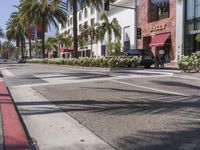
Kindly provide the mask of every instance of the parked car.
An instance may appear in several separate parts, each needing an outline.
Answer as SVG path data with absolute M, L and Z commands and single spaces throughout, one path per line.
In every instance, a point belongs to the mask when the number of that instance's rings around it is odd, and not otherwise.
M 138 49 L 132 49 L 128 51 L 127 54 L 129 56 L 141 56 L 142 58 L 141 62 L 140 62 L 139 66 L 144 66 L 146 68 L 150 68 L 153 63 L 154 65 L 154 57 L 152 52 L 150 51 L 152 50 Z

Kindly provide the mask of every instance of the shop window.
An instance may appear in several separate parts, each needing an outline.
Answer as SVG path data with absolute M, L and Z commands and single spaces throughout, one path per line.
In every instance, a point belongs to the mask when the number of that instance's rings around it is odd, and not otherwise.
M 95 6 L 93 4 L 91 7 L 91 15 L 93 15 L 95 10 Z
M 91 25 L 92 27 L 95 23 L 95 19 L 93 17 L 91 20 Z
M 82 19 L 82 12 L 79 12 L 79 21 L 83 20 Z
M 195 40 L 193 39 L 195 39 L 195 35 L 188 35 L 186 38 L 186 49 L 184 53 L 186 55 L 190 55 L 194 52 L 194 48 L 195 44 L 194 45 Z
M 124 52 L 128 52 L 126 51 L 130 50 L 130 26 L 126 27 L 124 27 L 123 32 L 124 46 Z
M 82 51 L 82 57 L 86 57 L 86 51 Z
M 195 3 L 195 17 L 200 17 L 200 0 L 196 0 Z
M 186 17 L 187 15 L 187 20 L 193 19 L 194 17 L 194 1 L 188 0 L 187 1 L 187 6 L 186 4 L 187 8 L 187 14 Z
M 71 16 L 70 20 L 70 24 L 71 26 L 73 22 L 73 18 Z
M 62 24 L 61 23 L 61 28 L 62 30 L 66 28 L 66 23 Z
M 101 56 L 106 56 L 106 45 L 102 45 L 101 48 Z
M 189 20 L 199 17 L 200 17 L 200 0 L 196 0 L 190 1 L 192 0 L 187 0 L 186 5 L 187 6 L 186 13 L 187 11 L 186 19 Z
M 78 51 L 78 56 L 81 57 L 81 51 Z
M 170 5 L 169 0 L 149 0 L 150 4 L 149 5 L 150 9 L 148 10 L 150 11 L 149 14 L 150 14 L 149 18 L 149 22 L 151 22 L 161 20 L 167 18 L 169 18 L 170 14 Z
M 86 7 L 84 10 L 84 18 L 87 18 L 88 16 L 88 11 Z
M 83 31 L 82 30 L 82 24 L 80 24 L 79 27 L 79 32 Z
M 70 19 L 68 19 L 67 24 L 68 22 L 68 26 L 70 26 Z
M 90 57 L 90 50 L 86 50 L 86 57 Z
M 187 22 L 187 34 L 192 34 L 190 33 L 194 31 L 194 22 Z

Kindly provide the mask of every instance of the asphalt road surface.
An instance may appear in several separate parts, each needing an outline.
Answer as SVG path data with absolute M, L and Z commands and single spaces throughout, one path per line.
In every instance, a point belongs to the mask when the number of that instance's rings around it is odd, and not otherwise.
M 32 65 L 28 64 L 22 65 L 14 64 L 16 65 L 6 65 L 1 67 L 6 76 L 4 79 L 9 87 L 31 87 L 64 111 L 107 143 L 118 150 L 200 150 L 200 80 L 192 79 L 186 79 L 178 76 L 174 77 L 171 71 L 164 72 L 163 70 L 135 70 L 127 71 L 123 70 L 119 71 L 97 70 L 91 70 L 52 65 Z M 23 116 L 57 113 L 50 109 L 35 111 L 23 110 Z M 27 101 L 17 103 L 17 106 L 32 106 L 49 105 L 46 101 L 35 102 Z

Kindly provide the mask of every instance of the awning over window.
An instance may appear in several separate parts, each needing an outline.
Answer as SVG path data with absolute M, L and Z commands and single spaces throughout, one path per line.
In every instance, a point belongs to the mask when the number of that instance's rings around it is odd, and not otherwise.
M 72 48 L 62 48 L 64 47 L 60 48 L 60 51 L 63 52 L 71 52 L 75 50 Z
M 153 37 L 149 46 L 152 47 L 163 46 L 165 44 L 169 44 L 171 43 L 166 43 L 167 41 L 170 37 L 170 33 L 168 32 L 166 33 L 158 34 Z

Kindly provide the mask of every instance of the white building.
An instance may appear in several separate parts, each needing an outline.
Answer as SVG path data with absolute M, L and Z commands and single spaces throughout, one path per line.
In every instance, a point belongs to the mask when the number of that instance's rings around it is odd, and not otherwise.
M 100 13 L 98 12 L 97 11 L 94 6 L 90 6 L 82 9 L 78 10 L 77 15 L 77 21 L 78 35 L 80 35 L 83 28 L 84 24 L 86 24 L 90 26 L 93 24 L 96 24 L 100 19 Z M 60 25 L 59 29 L 59 33 L 63 33 L 63 32 L 67 31 L 68 35 L 72 36 L 73 34 L 73 18 L 72 13 L 70 16 L 69 14 L 68 20 L 65 27 L 63 27 Z M 88 41 L 83 49 L 80 49 L 79 47 L 79 56 L 84 57 L 89 57 L 90 55 L 91 46 L 90 43 L 89 45 L 90 41 Z M 98 54 L 98 43 L 95 39 L 92 46 L 93 56 L 97 56 Z
M 185 47 L 184 43 L 184 39 L 185 25 L 184 27 L 185 23 L 184 24 L 185 20 L 185 0 L 177 0 L 176 11 L 176 61 L 180 59 L 183 54 L 184 56 L 184 47 Z
M 196 35 L 199 35 L 200 33 L 200 24 L 199 26 L 200 20 L 200 0 L 177 0 L 177 9 L 176 13 L 177 17 L 176 24 L 177 40 L 176 38 L 177 46 L 176 48 L 177 52 L 177 59 L 179 59 L 181 55 L 191 55 L 191 54 L 200 50 L 200 42 L 196 40 Z
M 113 17 L 117 19 L 122 29 L 121 33 L 122 33 L 121 39 L 122 51 L 130 49 L 136 48 L 136 17 L 135 10 L 133 9 L 122 8 L 114 6 L 112 6 L 112 4 L 122 6 L 128 7 L 135 8 L 135 0 L 114 0 L 110 1 L 111 4 L 110 9 L 107 13 L 108 15 L 109 21 L 112 21 Z M 79 10 L 77 14 L 77 19 L 78 35 L 80 35 L 82 27 L 86 24 L 90 25 L 94 24 L 99 23 L 101 22 L 100 18 L 101 14 L 105 11 L 100 11 L 96 10 L 94 6 L 90 6 Z M 107 55 L 108 41 L 108 37 L 109 36 L 105 35 L 105 39 L 101 42 L 96 40 L 93 41 L 92 50 L 93 56 L 103 56 Z M 63 32 L 67 31 L 69 35 L 73 35 L 73 19 L 72 15 L 69 15 L 68 20 L 66 24 L 67 25 L 63 27 L 60 25 L 59 29 L 59 33 L 63 33 Z M 89 56 L 91 48 L 90 42 L 88 40 L 88 42 L 84 48 L 85 49 L 79 49 L 79 56 L 86 57 L 84 56 Z M 114 40 L 114 34 L 112 39 Z
M 110 7 L 110 11 L 108 12 L 108 16 L 110 21 L 114 18 L 116 18 L 118 21 L 122 29 L 121 34 L 122 32 L 121 39 L 122 51 L 127 51 L 127 50 L 136 48 L 136 10 L 132 9 L 116 7 L 111 5 Z M 113 3 L 114 5 L 128 7 L 132 8 L 136 8 L 135 5 L 136 1 L 132 0 L 115 0 Z

